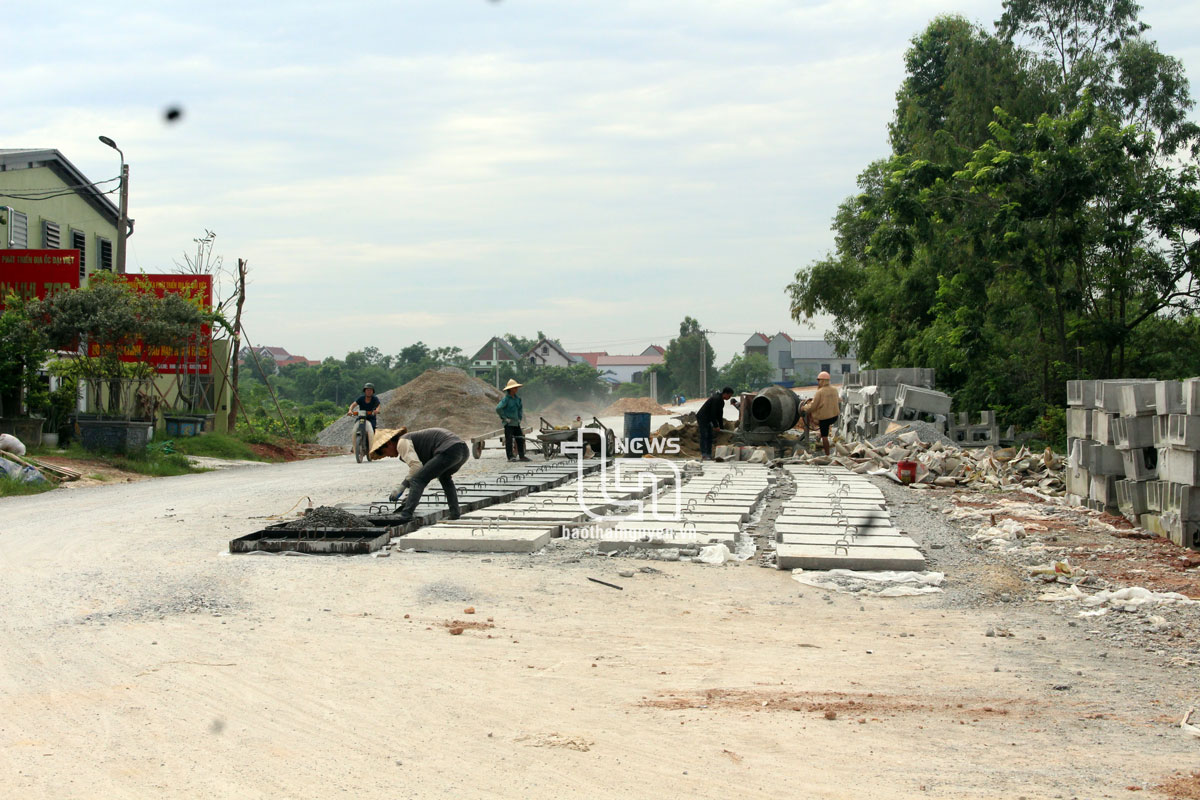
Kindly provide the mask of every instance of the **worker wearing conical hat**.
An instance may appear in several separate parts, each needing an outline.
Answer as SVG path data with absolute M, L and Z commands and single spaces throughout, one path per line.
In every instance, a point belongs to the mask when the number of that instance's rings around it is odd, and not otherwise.
M 509 461 L 530 461 L 525 454 L 525 439 L 522 427 L 523 417 L 523 404 L 516 391 L 523 385 L 519 383 L 514 379 L 510 379 L 504 388 L 505 395 L 497 405 L 496 410 L 504 429 L 506 455 Z
M 440 482 L 448 508 L 448 518 L 459 519 L 460 508 L 453 476 L 469 458 L 469 448 L 461 438 L 445 428 L 430 428 L 410 433 L 404 428 L 378 431 L 373 439 L 369 457 L 373 460 L 388 457 L 397 457 L 408 465 L 409 473 L 397 489 L 390 494 L 389 500 L 395 502 L 407 491 L 404 501 L 398 509 L 398 524 L 405 524 L 411 521 L 427 485 L 435 479 Z

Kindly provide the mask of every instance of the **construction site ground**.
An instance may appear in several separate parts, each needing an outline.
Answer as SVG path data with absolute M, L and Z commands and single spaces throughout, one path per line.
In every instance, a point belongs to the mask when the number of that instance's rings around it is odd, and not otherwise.
M 720 566 L 589 556 L 585 542 L 561 542 L 533 555 L 229 556 L 227 542 L 308 501 L 321 505 L 381 496 L 405 469 L 395 461 L 358 465 L 349 457 L 333 457 L 5 499 L 1 524 L 0 765 L 6 796 L 26 798 L 154 797 L 556 797 L 579 794 L 633 797 L 1121 797 L 1138 788 L 1149 796 L 1196 797 L 1200 741 L 1183 734 L 1178 723 L 1197 695 L 1197 624 L 1189 608 L 1173 612 L 1169 629 L 1152 632 L 1130 614 L 1079 619 L 1077 608 L 1037 601 L 1040 590 L 1007 561 L 966 545 L 962 532 L 939 511 L 951 493 L 925 494 L 885 485 L 896 518 L 947 576 L 944 595 L 867 600 L 799 585 L 789 574 L 748 563 Z M 464 468 L 464 477 L 505 464 L 493 450 Z

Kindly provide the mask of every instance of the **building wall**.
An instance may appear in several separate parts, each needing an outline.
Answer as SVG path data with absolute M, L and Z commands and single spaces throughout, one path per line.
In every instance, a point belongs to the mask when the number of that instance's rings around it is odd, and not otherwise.
M 639 365 L 602 365 L 597 368 L 605 378 L 612 378 L 620 383 L 628 383 L 640 378 L 649 365 L 637 364 Z
M 812 385 L 816 383 L 816 376 L 821 371 L 828 371 L 831 376 L 831 383 L 836 384 L 842 383 L 845 375 L 850 372 L 858 371 L 858 363 L 856 359 L 831 357 L 824 359 L 794 359 L 794 376 L 798 385 Z
M 74 229 L 84 233 L 86 246 L 82 255 L 86 271 L 90 274 L 99 264 L 99 236 L 111 242 L 115 270 L 116 246 L 116 226 L 79 195 L 73 192 L 62 196 L 40 201 L 0 198 L 0 206 L 7 206 L 27 215 L 29 231 L 27 249 L 45 249 L 43 220 L 59 223 L 61 242 L 58 249 L 72 249 L 70 231 Z M 24 192 L 67 186 L 48 166 L 33 168 L 0 170 L 0 192 Z M 8 249 L 10 223 L 0 227 L 0 249 Z
M 791 342 L 782 336 L 776 336 L 767 344 L 766 354 L 772 369 L 772 381 L 781 381 L 790 379 L 793 374 L 793 362 L 791 356 Z

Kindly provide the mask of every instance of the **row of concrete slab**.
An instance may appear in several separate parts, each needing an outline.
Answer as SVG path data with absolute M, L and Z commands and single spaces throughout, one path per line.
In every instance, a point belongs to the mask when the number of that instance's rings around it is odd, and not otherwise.
M 829 569 L 921 571 L 925 568 L 925 559 L 915 541 L 894 526 L 882 491 L 865 477 L 839 467 L 785 465 L 796 487 L 795 495 L 784 504 L 775 524 L 776 564 L 781 569 L 825 570 Z
M 743 524 L 763 497 L 771 481 L 767 468 L 755 465 L 677 463 L 657 460 L 615 460 L 598 472 L 564 485 L 466 513 L 459 520 L 438 522 L 404 535 L 400 546 L 429 551 L 532 552 L 555 536 L 595 541 L 598 551 L 609 552 L 633 548 L 657 549 L 722 543 L 734 549 Z

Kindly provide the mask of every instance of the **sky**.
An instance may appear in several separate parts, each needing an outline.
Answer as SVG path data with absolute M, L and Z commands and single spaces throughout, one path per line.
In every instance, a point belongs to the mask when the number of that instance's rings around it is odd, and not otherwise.
M 112 4 L 58 0 L 51 15 L 36 2 L 7 7 L 0 147 L 57 148 L 93 181 L 117 176 L 119 160 L 96 136 L 114 138 L 130 163 L 130 211 L 137 228 L 129 242 L 128 271 L 172 272 L 207 229 L 216 233 L 215 251 L 231 264 L 247 258 L 250 274 L 244 329 L 249 341 L 318 359 L 372 346 L 393 354 L 414 341 L 473 352 L 494 334 L 544 332 L 571 349 L 635 354 L 651 343 L 666 345 L 687 315 L 709 328 L 721 364 L 755 331 L 821 339 L 828 320 L 806 326 L 791 319 L 785 289 L 796 271 L 832 250 L 831 218 L 867 163 L 888 153 L 886 134 L 909 40 L 940 13 L 956 13 L 988 26 L 1001 14 L 1000 0 L 690 0 L 472 0 L 131 2 Z M 1162 50 L 1183 60 L 1195 94 L 1200 94 L 1200 19 L 1192 0 L 1146 0 L 1142 17 Z M 185 112 L 177 123 L 165 122 L 163 111 L 174 104 Z

